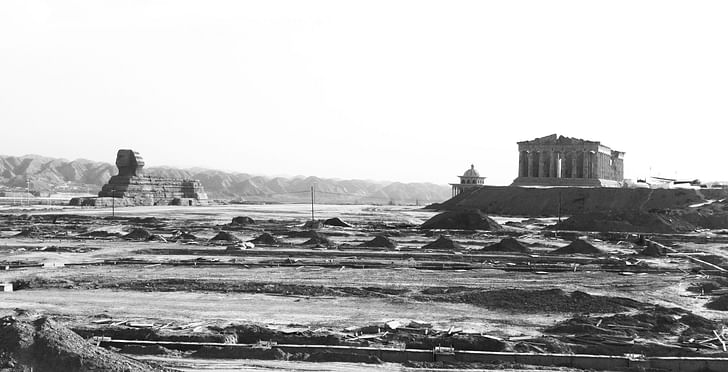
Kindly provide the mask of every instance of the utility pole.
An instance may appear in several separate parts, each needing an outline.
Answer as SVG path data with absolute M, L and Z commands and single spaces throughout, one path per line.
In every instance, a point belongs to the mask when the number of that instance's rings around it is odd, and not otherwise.
M 311 220 L 313 224 L 315 222 L 314 207 L 314 186 L 315 184 L 311 186 L 311 213 L 312 218 Z
M 562 200 L 562 196 L 561 191 L 559 191 L 558 196 L 558 210 L 557 215 L 558 213 L 558 219 L 559 225 L 561 222 L 561 212 Z

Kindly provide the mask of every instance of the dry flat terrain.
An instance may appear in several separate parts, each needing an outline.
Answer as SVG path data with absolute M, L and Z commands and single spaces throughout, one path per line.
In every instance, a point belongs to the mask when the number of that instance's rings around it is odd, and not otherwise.
M 422 349 L 445 346 L 474 351 L 664 356 L 723 356 L 723 327 L 728 301 L 724 299 L 728 236 L 712 232 L 651 236 L 667 250 L 644 256 L 645 242 L 632 234 L 595 234 L 550 231 L 554 219 L 497 218 L 503 230 L 421 230 L 418 226 L 437 213 L 409 207 L 379 206 L 316 206 L 316 220 L 338 217 L 351 226 L 303 226 L 310 218 L 310 205 L 248 205 L 207 207 L 161 207 L 116 209 L 113 217 L 108 209 L 0 210 L 0 282 L 13 283 L 14 292 L 0 293 L 0 315 L 48 316 L 85 338 L 101 336 L 116 340 L 169 342 L 151 345 L 100 343 L 110 349 L 175 370 L 268 370 L 292 368 L 303 370 L 417 369 L 424 367 L 465 367 L 459 364 L 406 361 L 398 364 L 344 352 L 293 352 L 275 344 Z M 210 345 L 174 344 L 183 342 L 237 345 L 255 344 L 273 341 L 254 352 Z M 507 238 L 513 238 L 528 251 L 483 249 Z M 560 251 L 581 235 L 593 250 Z M 465 364 L 469 367 L 520 370 L 527 366 Z M 371 246 L 375 236 L 391 246 Z M 450 237 L 431 246 L 442 234 Z M 270 234 L 255 244 L 244 243 Z

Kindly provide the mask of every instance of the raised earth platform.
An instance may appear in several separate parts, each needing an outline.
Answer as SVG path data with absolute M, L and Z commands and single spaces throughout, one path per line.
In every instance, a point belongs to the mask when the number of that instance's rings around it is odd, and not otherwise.
M 728 198 L 728 189 L 644 189 L 597 187 L 552 187 L 548 188 L 505 186 L 484 186 L 470 189 L 442 203 L 434 204 L 429 208 L 444 210 L 480 209 L 488 214 L 501 215 L 534 216 L 545 216 L 570 215 L 578 213 L 616 211 L 655 211 L 671 209 L 678 209 L 711 201 Z
M 197 180 L 168 178 L 143 175 L 144 162 L 139 154 L 131 150 L 119 150 L 116 162 L 119 174 L 111 177 L 108 183 L 103 186 L 98 197 L 73 198 L 69 204 L 81 206 L 114 206 L 159 205 L 183 205 L 190 206 L 207 204 L 208 200 L 201 183 Z

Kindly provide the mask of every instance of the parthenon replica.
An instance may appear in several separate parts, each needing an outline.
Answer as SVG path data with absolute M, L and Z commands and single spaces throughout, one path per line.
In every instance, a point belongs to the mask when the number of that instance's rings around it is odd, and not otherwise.
M 199 180 L 166 178 L 157 176 L 144 175 L 143 169 L 145 164 L 143 159 L 138 152 L 126 149 L 118 150 L 116 164 L 119 173 L 111 178 L 108 183 L 104 185 L 96 198 L 75 198 L 71 200 L 71 205 L 112 206 L 110 205 L 124 206 L 147 205 L 198 205 L 207 203 L 207 196 Z
M 519 170 L 518 177 L 513 182 L 512 186 L 576 186 L 599 187 L 620 187 L 623 180 L 623 166 L 624 152 L 613 150 L 599 142 L 561 136 L 553 134 L 548 136 L 528 141 L 518 142 L 519 158 Z

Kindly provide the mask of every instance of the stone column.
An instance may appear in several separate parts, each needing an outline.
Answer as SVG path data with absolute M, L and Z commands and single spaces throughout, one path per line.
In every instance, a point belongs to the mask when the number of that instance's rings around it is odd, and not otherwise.
M 533 167 L 533 155 L 534 155 L 533 151 L 528 151 L 527 158 L 527 169 L 526 176 L 528 177 L 532 177 L 533 175 L 534 170 Z
M 597 158 L 598 154 L 598 152 L 590 152 L 590 177 L 596 179 L 601 178 L 597 167 L 598 163 L 599 163 Z
M 542 178 L 546 177 L 546 170 L 545 151 L 541 151 L 539 152 L 538 171 L 538 178 Z
M 573 154 L 572 158 L 571 171 L 571 178 L 577 178 L 578 173 L 577 170 L 577 162 L 578 158 L 577 154 L 579 154 L 575 151 L 573 151 L 572 154 Z
M 523 169 L 524 163 L 526 156 L 525 152 L 521 151 L 518 151 L 518 177 L 523 177 L 523 174 L 525 170 Z
M 583 151 L 582 175 L 583 177 L 581 178 L 589 178 L 589 156 L 590 152 L 588 151 Z
M 554 163 L 555 177 L 557 178 L 561 178 L 562 176 L 561 152 L 554 152 Z

